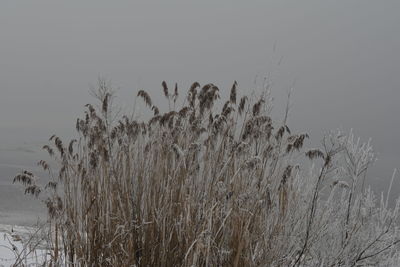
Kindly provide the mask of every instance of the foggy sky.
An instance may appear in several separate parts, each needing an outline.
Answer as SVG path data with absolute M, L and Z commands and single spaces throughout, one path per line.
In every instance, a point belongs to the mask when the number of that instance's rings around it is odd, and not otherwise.
M 387 178 L 400 164 L 400 1 L 366 1 L 204 1 L 0 1 L 0 146 L 0 154 L 21 146 L 43 142 L 53 133 L 68 135 L 74 126 L 75 118 L 83 112 L 83 105 L 92 100 L 87 92 L 100 75 L 111 79 L 115 87 L 119 87 L 118 95 L 123 106 L 130 106 L 138 89 L 146 89 L 156 102 L 160 101 L 161 83 L 164 79 L 171 85 L 176 82 L 185 91 L 193 81 L 203 83 L 212 82 L 228 91 L 234 80 L 238 81 L 240 90 L 247 92 L 254 87 L 254 80 L 269 75 L 274 84 L 272 90 L 276 99 L 277 113 L 282 110 L 281 105 L 289 88 L 294 86 L 293 105 L 289 122 L 295 130 L 306 131 L 314 138 L 320 138 L 323 131 L 341 128 L 347 131 L 353 127 L 355 134 L 366 140 L 370 137 L 380 159 L 373 174 L 376 182 L 381 187 L 380 179 L 386 182 L 381 189 L 386 189 Z

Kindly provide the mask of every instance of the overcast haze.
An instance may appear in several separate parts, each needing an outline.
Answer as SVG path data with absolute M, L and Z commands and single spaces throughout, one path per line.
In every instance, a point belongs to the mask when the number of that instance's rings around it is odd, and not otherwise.
M 157 103 L 163 79 L 172 84 L 176 81 L 184 91 L 194 80 L 201 83 L 212 82 L 227 90 L 236 79 L 241 90 L 246 91 L 254 87 L 254 78 L 270 75 L 278 113 L 286 93 L 292 85 L 295 89 L 290 123 L 297 131 L 308 131 L 313 139 L 321 138 L 322 131 L 340 128 L 347 130 L 353 127 L 355 134 L 367 140 L 370 136 L 380 159 L 370 176 L 377 190 L 385 190 L 393 169 L 400 166 L 400 7 L 400 1 L 361 1 L 162 1 L 157 2 L 139 1 L 0 1 L 0 180 L 4 184 L 11 174 L 22 166 L 33 166 L 37 160 L 35 150 L 53 133 L 68 136 L 73 128 L 76 117 L 82 113 L 84 104 L 90 101 L 88 91 L 100 75 L 111 79 L 124 106 L 129 106 L 139 88 L 147 90 Z

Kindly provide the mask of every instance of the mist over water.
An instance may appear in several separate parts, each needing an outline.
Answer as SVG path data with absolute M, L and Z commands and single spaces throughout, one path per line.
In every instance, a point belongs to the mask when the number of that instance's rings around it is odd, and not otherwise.
M 197 81 L 201 84 L 212 82 L 221 87 L 221 94 L 227 94 L 234 80 L 238 81 L 240 91 L 247 93 L 262 83 L 263 77 L 269 77 L 275 102 L 274 117 L 282 116 L 288 90 L 294 88 L 289 126 L 298 131 L 308 132 L 313 142 L 310 146 L 318 146 L 324 132 L 340 128 L 347 132 L 351 129 L 366 142 L 370 137 L 379 159 L 367 178 L 377 192 L 386 191 L 394 168 L 400 168 L 400 75 L 400 28 L 400 1 L 364 1 L 287 1 L 223 2 L 205 1 L 190 4 L 186 1 L 149 2 L 72 1 L 57 3 L 53 1 L 3 1 L 0 5 L 0 189 L 0 213 L 37 212 L 32 200 L 19 195 L 20 187 L 11 185 L 12 176 L 23 168 L 34 169 L 41 155 L 38 151 L 53 133 L 68 139 L 73 136 L 76 118 L 82 114 L 86 103 L 93 101 L 88 91 L 100 75 L 110 79 L 114 87 L 118 88 L 116 104 L 122 106 L 124 110 L 131 110 L 137 91 L 142 88 L 149 92 L 155 102 L 162 106 L 161 82 L 165 79 L 171 87 L 177 81 L 182 97 L 192 82 Z M 399 176 L 393 186 L 394 196 L 400 192 Z M 6 220 L 1 216 L 0 223 Z

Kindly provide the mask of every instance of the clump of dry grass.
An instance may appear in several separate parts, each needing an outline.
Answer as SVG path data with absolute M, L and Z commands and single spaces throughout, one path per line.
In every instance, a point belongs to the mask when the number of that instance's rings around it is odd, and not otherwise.
M 79 137 L 67 146 L 55 135 L 50 140 L 52 144 L 43 147 L 59 164 L 58 173 L 53 173 L 45 160 L 38 163 L 54 178 L 45 187 L 50 227 L 52 234 L 52 264 L 66 264 L 74 266 L 325 266 L 368 264 L 396 258 L 399 236 L 395 222 L 398 212 L 398 204 L 393 212 L 385 205 L 377 206 L 371 190 L 355 194 L 357 187 L 372 159 L 372 152 L 369 145 L 358 145 L 349 137 L 331 135 L 325 138 L 323 149 L 304 150 L 303 146 L 308 137 L 307 133 L 293 134 L 285 123 L 274 122 L 268 113 L 271 104 L 264 94 L 257 100 L 243 95 L 237 105 L 237 84 L 235 80 L 228 100 L 220 113 L 216 112 L 219 88 L 210 83 L 203 86 L 196 82 L 189 88 L 186 99 L 187 106 L 175 111 L 178 94 L 178 87 L 170 94 L 166 82 L 162 83 L 164 97 L 174 102 L 174 108 L 163 114 L 154 105 L 148 93 L 141 89 L 138 94 L 155 115 L 147 121 L 136 121 L 127 116 L 112 121 L 111 92 L 102 82 L 96 95 L 100 104 L 98 109 L 89 104 L 83 118 L 77 120 L 76 127 Z M 43 189 L 35 182 L 31 173 L 25 172 L 16 177 L 15 181 L 25 183 L 27 193 L 40 195 Z M 312 161 L 312 170 L 301 160 L 306 157 Z M 347 187 L 336 186 L 346 182 L 351 184 Z

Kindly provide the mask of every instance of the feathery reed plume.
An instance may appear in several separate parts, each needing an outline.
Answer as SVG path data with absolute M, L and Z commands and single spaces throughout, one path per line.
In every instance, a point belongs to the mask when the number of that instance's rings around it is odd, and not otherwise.
M 147 106 L 151 107 L 152 105 L 152 101 L 150 97 L 146 91 L 142 90 L 140 90 L 137 95 L 138 96 L 142 98 Z
M 49 166 L 47 162 L 43 160 L 40 160 L 37 164 L 37 165 L 42 167 L 44 171 L 45 171 L 49 170 Z
M 280 140 L 283 136 L 285 131 L 285 127 L 283 126 L 281 126 L 276 133 L 275 139 L 276 138 L 278 140 Z
M 261 109 L 261 105 L 265 102 L 263 98 L 260 98 L 259 101 L 256 102 L 253 106 L 252 113 L 253 111 L 253 116 L 256 116 L 260 114 Z
M 230 103 L 230 101 L 226 101 L 222 109 L 222 114 L 224 114 L 228 108 Z
M 162 84 L 164 96 L 167 98 L 169 98 L 169 92 L 167 84 L 164 80 L 162 83 Z
M 186 106 L 187 107 L 184 107 L 178 112 L 180 117 L 186 117 L 190 109 L 190 108 Z
M 247 96 L 243 96 L 240 101 L 239 107 L 238 112 L 239 110 L 239 115 L 242 115 L 243 111 L 245 107 L 245 105 L 247 101 L 248 97 L 247 99 Z
M 24 193 L 26 194 L 30 194 L 36 196 L 34 197 L 38 197 L 41 192 L 42 191 L 40 187 L 36 185 L 31 185 L 26 187 Z
M 230 96 L 230 103 L 235 104 L 236 104 L 236 97 L 237 93 L 236 92 L 237 83 L 235 80 L 231 89 Z
M 17 183 L 15 182 L 21 183 L 26 186 L 34 184 L 34 179 L 33 175 L 29 172 L 23 171 L 22 173 L 15 176 L 13 180 L 13 183 Z
M 105 114 L 107 114 L 109 103 L 108 103 L 110 95 L 110 93 L 106 93 L 103 100 L 102 105 L 102 112 Z
M 194 108 L 195 104 L 196 96 L 197 96 L 197 92 L 196 88 L 200 87 L 200 84 L 198 82 L 194 82 L 189 89 L 189 90 L 188 94 L 187 99 L 189 103 L 190 107 Z
M 154 113 L 154 117 L 155 116 L 159 115 L 159 110 L 157 106 L 153 105 L 152 108 L 151 108 Z
M 201 90 L 198 96 L 199 101 L 202 102 L 206 95 L 209 89 L 210 89 L 215 86 L 211 83 L 208 84 L 204 85 Z
M 68 148 L 69 155 L 72 156 L 73 152 L 73 147 L 75 142 L 76 144 L 77 140 L 75 139 L 74 139 L 70 141 Z
M 200 109 L 200 113 L 202 116 L 205 110 L 210 110 L 213 106 L 215 100 L 219 98 L 218 92 L 219 88 L 212 84 L 208 84 L 204 86 L 203 87 L 198 97 L 200 104 L 199 103 Z
M 54 154 L 54 153 L 53 149 L 48 146 L 49 145 L 45 145 L 44 144 L 43 149 L 47 151 L 51 158 Z
M 316 158 L 320 158 L 324 159 L 324 154 L 321 150 L 317 149 L 312 149 L 314 150 L 310 150 L 306 152 L 306 156 L 312 160 Z
M 177 100 L 179 95 L 178 92 L 178 86 L 176 82 L 175 85 L 175 86 L 173 98 L 174 104 Z

